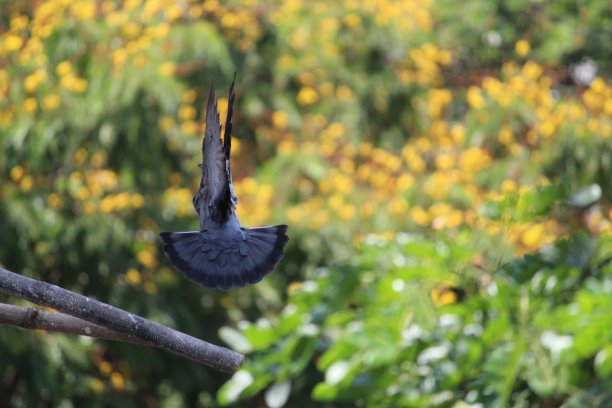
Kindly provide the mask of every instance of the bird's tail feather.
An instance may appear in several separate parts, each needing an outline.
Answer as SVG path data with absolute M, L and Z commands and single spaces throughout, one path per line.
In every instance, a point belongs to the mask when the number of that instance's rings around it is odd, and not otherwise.
M 233 241 L 219 241 L 216 236 L 202 232 L 181 232 L 177 233 L 163 232 L 159 234 L 165 243 L 164 252 L 174 267 L 191 279 L 208 288 L 220 288 L 225 290 L 235 286 L 241 286 L 258 282 L 271 271 L 283 256 L 284 248 L 288 240 L 286 234 L 287 228 L 286 224 L 270 227 L 244 228 L 244 239 L 237 239 Z

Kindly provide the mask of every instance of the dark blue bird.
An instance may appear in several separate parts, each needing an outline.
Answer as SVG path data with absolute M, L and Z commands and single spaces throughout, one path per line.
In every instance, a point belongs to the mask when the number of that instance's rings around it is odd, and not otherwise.
M 231 178 L 230 161 L 232 118 L 235 99 L 234 82 L 230 85 L 228 106 L 223 143 L 220 139 L 221 127 L 214 89 L 212 87 L 208 98 L 206 116 L 206 129 L 202 147 L 203 161 L 199 166 L 202 171 L 200 186 L 193 198 L 194 207 L 200 218 L 200 231 L 186 232 L 162 232 L 160 235 L 165 244 L 164 251 L 173 266 L 189 278 L 208 288 L 220 288 L 225 290 L 235 286 L 242 286 L 258 282 L 275 267 L 283 255 L 284 248 L 288 240 L 286 235 L 287 225 L 282 225 L 254 228 L 245 228 L 241 226 L 235 212 L 237 200 Z

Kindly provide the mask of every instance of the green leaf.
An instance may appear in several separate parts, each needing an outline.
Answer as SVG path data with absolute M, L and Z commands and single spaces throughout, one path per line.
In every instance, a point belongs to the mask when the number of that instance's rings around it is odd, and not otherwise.
M 235 350 L 241 353 L 248 353 L 252 351 L 253 347 L 244 335 L 240 332 L 232 328 L 228 327 L 222 327 L 219 331 L 219 335 L 223 341 Z
M 248 371 L 244 370 L 240 370 L 235 373 L 229 381 L 222 386 L 218 393 L 218 400 L 221 405 L 227 405 L 237 401 L 244 390 L 254 383 L 254 376 Z
M 320 383 L 315 386 L 312 392 L 312 398 L 317 401 L 333 401 L 337 397 L 338 393 L 338 389 L 333 385 L 325 383 Z
M 286 403 L 289 397 L 291 389 L 291 382 L 285 380 L 285 382 L 273 384 L 264 394 L 264 398 L 269 408 L 279 408 L 283 407 Z

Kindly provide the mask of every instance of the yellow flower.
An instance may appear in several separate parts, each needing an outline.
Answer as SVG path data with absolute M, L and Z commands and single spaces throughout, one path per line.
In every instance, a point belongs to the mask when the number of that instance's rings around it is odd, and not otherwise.
M 121 391 L 125 389 L 125 382 L 123 377 L 120 373 L 116 372 L 113 372 L 110 378 L 112 387 L 119 391 Z
M 23 167 L 19 165 L 13 167 L 10 172 L 10 178 L 15 182 L 16 182 L 20 181 L 22 177 L 23 177 L 25 172 Z
M 501 190 L 503 193 L 507 193 L 514 192 L 517 190 L 518 187 L 517 182 L 511 179 L 507 179 L 502 182 L 501 186 Z
M 196 114 L 196 112 L 195 108 L 189 105 L 182 105 L 179 109 L 179 118 L 183 121 L 191 120 L 191 119 L 195 118 Z
M 450 132 L 451 136 L 453 140 L 456 144 L 462 144 L 465 139 L 465 135 L 466 131 L 464 125 L 460 124 L 455 124 L 451 127 Z
M 544 234 L 544 224 L 535 224 L 527 229 L 522 235 L 521 238 L 522 243 L 527 247 L 531 249 L 536 249 L 542 241 Z
M 180 126 L 180 128 L 181 132 L 186 135 L 193 135 L 197 134 L 197 123 L 193 121 L 188 121 L 184 123 Z
M 62 201 L 58 194 L 54 193 L 53 193 L 48 196 L 47 200 L 50 206 L 55 209 L 57 210 L 62 208 Z
M 143 285 L 143 289 L 146 294 L 151 295 L 155 294 L 157 292 L 157 288 L 155 284 L 151 281 L 146 281 Z
M 60 76 L 64 76 L 68 74 L 73 71 L 72 63 L 69 61 L 63 61 L 56 66 L 56 73 Z
M 339 214 L 340 218 L 344 220 L 348 220 L 354 218 L 356 211 L 355 207 L 351 204 L 343 204 L 339 210 Z
M 530 53 L 531 49 L 529 42 L 523 39 L 520 40 L 515 43 L 515 51 L 518 56 L 523 57 Z
M 439 307 L 460 302 L 465 297 L 465 291 L 461 288 L 448 284 L 440 284 L 431 289 L 430 293 L 432 300 L 435 305 Z
M 123 10 L 127 12 L 133 11 L 134 10 L 141 5 L 141 0 L 126 0 L 123 5 Z
M 305 71 L 302 72 L 298 74 L 298 79 L 302 85 L 306 86 L 310 86 L 314 84 L 316 81 L 316 77 L 313 72 Z
M 172 62 L 163 62 L 159 67 L 159 73 L 163 76 L 172 76 L 174 73 L 176 67 L 174 63 Z
M 340 102 L 347 102 L 351 100 L 353 96 L 353 93 L 349 87 L 345 85 L 341 85 L 337 88 L 336 93 L 337 97 Z
M 197 92 L 193 89 L 188 89 L 183 92 L 181 99 L 183 103 L 187 104 L 191 104 L 195 101 L 197 96 Z
M 76 19 L 80 21 L 84 21 L 91 20 L 95 15 L 96 9 L 96 5 L 93 1 L 89 0 L 90 1 L 85 1 L 81 0 L 80 2 L 74 2 L 71 6 L 70 10 L 72 14 Z
M 447 227 L 450 228 L 455 228 L 459 226 L 463 221 L 463 213 L 459 210 L 455 209 L 451 211 L 451 212 L 448 216 L 446 223 Z
M 373 186 L 377 188 L 381 189 L 389 185 L 390 179 L 389 175 L 381 169 L 379 169 L 373 173 L 370 178 L 370 181 Z
M 343 197 L 339 194 L 333 194 L 329 199 L 329 206 L 332 210 L 336 211 L 340 211 L 340 210 L 344 204 L 343 201 Z
M 26 28 L 28 23 L 29 19 L 27 16 L 21 15 L 15 15 L 11 18 L 10 23 L 10 25 L 11 29 L 16 31 L 19 30 Z
M 332 177 L 332 184 L 336 191 L 342 194 L 348 194 L 354 187 L 354 183 L 351 177 L 341 174 L 335 173 Z
M 269 184 L 264 184 L 260 185 L 259 190 L 257 195 L 260 200 L 268 201 L 273 195 L 274 191 L 274 190 L 273 186 Z
M 413 207 L 410 211 L 410 216 L 413 222 L 418 225 L 421 226 L 426 226 L 430 223 L 430 219 L 429 215 L 422 207 L 418 206 L 417 207 Z
M 60 103 L 60 99 L 58 95 L 53 94 L 51 95 L 47 95 L 43 98 L 42 105 L 43 109 L 46 111 L 51 111 L 57 109 Z
M 257 182 L 254 178 L 250 177 L 246 177 L 236 186 L 238 191 L 239 188 L 241 192 L 242 193 L 246 195 L 250 195 L 254 193 L 256 191 L 257 187 Z
M 137 208 L 141 208 L 144 204 L 144 197 L 140 194 L 133 194 L 131 197 L 131 203 L 132 207 Z
M 85 79 L 76 77 L 76 76 L 69 74 L 63 77 L 60 82 L 61 86 L 68 90 L 73 92 L 80 93 L 84 92 L 87 88 L 87 82 Z
M 339 167 L 343 172 L 349 174 L 353 175 L 355 168 L 355 164 L 353 160 L 347 158 L 343 158 L 340 162 Z
M 348 27 L 353 28 L 358 27 L 361 23 L 361 17 L 355 13 L 351 13 L 344 18 L 344 22 Z
M 137 36 L 140 32 L 141 27 L 137 24 L 132 21 L 127 21 L 121 28 L 122 31 L 125 36 L 129 38 L 133 38 Z
M 161 130 L 165 132 L 169 131 L 174 127 L 175 123 L 174 119 L 171 117 L 165 116 L 161 118 L 160 117 L 158 124 Z
M 398 179 L 396 185 L 397 190 L 401 192 L 406 190 L 410 188 L 414 183 L 415 179 L 413 175 L 408 173 L 404 174 L 402 174 Z
M 485 104 L 485 101 L 479 88 L 473 86 L 469 86 L 467 93 L 467 100 L 470 106 L 475 109 L 478 110 L 483 108 Z
M 464 171 L 471 174 L 475 173 L 487 167 L 491 164 L 492 160 L 491 158 L 485 150 L 477 147 L 471 147 L 463 152 L 460 158 L 459 163 L 460 168 Z
M 91 379 L 90 386 L 94 393 L 99 394 L 103 392 L 104 388 L 104 383 L 100 380 L 96 378 L 92 378 L 94 379 Z
M 332 139 L 336 139 L 343 136 L 345 134 L 345 130 L 344 125 L 338 122 L 334 122 L 329 125 L 329 126 L 325 131 L 325 133 L 328 137 Z
M 132 285 L 136 285 L 140 283 L 141 281 L 141 277 L 140 273 L 137 269 L 133 268 L 129 268 L 126 273 L 126 278 L 128 282 Z
M 37 71 L 27 76 L 24 80 L 23 85 L 25 90 L 30 93 L 34 92 L 39 86 L 43 82 L 44 82 L 47 77 L 46 71 L 42 70 L 37 70 Z
M 446 170 L 451 169 L 454 165 L 455 162 L 454 157 L 450 154 L 440 154 L 440 155 L 436 157 L 435 162 L 437 168 L 441 170 Z
M 510 126 L 504 125 L 500 130 L 498 136 L 499 142 L 506 146 L 510 145 L 514 142 L 514 138 L 512 130 Z
M 315 103 L 318 99 L 318 95 L 315 89 L 309 86 L 306 86 L 301 89 L 297 96 L 298 103 L 302 105 L 310 105 Z
M 401 198 L 397 198 L 392 200 L 389 206 L 390 215 L 399 216 L 405 213 L 408 209 L 408 203 L 403 199 Z
M 6 50 L 10 52 L 18 50 L 22 47 L 23 43 L 23 39 L 15 34 L 10 33 L 5 36 L 4 41 L 4 45 Z
M 540 65 L 535 62 L 531 61 L 528 61 L 523 67 L 522 72 L 528 79 L 532 79 L 533 80 L 538 78 L 542 75 L 543 71 L 543 69 Z
M 450 176 L 450 172 L 433 172 L 430 176 L 425 182 L 423 186 L 423 191 L 428 195 L 433 198 L 438 200 L 445 198 L 454 181 Z
M 38 104 L 35 98 L 31 97 L 29 98 L 27 98 L 24 102 L 24 108 L 25 108 L 27 112 L 32 113 L 37 110 Z
M 288 114 L 282 111 L 274 111 L 273 115 L 272 116 L 272 121 L 275 128 L 280 129 L 284 129 L 287 127 L 288 121 Z
M 556 129 L 556 127 L 554 123 L 549 119 L 547 119 L 542 122 L 539 126 L 539 128 L 540 134 L 546 138 L 551 137 L 554 133 Z
M 429 91 L 428 100 L 428 109 L 430 117 L 434 118 L 438 118 L 440 117 L 445 106 L 446 106 L 450 103 L 452 99 L 452 95 L 450 91 L 446 89 L 433 89 Z
M 294 141 L 290 140 L 285 140 L 281 142 L 277 145 L 277 150 L 280 155 L 288 155 L 294 153 L 296 150 L 296 145 Z
M 177 4 L 173 4 L 169 7 L 167 7 L 165 11 L 166 17 L 169 21 L 174 21 L 178 19 L 182 16 L 182 8 Z
M 278 64 L 280 68 L 285 69 L 286 69 L 292 66 L 295 61 L 295 58 L 291 55 L 287 54 L 283 54 L 278 60 Z
M 157 260 L 154 255 L 154 249 L 150 250 L 145 249 L 140 251 L 137 254 L 137 259 L 142 265 L 146 267 L 151 268 L 155 267 L 157 264 Z
M 114 196 L 111 195 L 103 198 L 100 203 L 99 206 L 101 212 L 107 214 L 112 212 L 115 208 L 115 203 Z M 79 199 L 83 199 L 87 198 L 83 195 L 80 195 Z M 82 189 L 79 191 L 87 191 L 86 189 Z
M 420 156 L 414 146 L 410 145 L 406 145 L 402 150 L 401 154 L 408 166 L 413 172 L 418 174 L 423 172 L 426 168 L 426 164 L 424 160 Z
M 110 363 L 106 361 L 101 361 L 98 367 L 98 368 L 101 374 L 105 376 L 109 375 L 111 373 L 112 369 L 112 367 Z
M 123 48 L 119 48 L 115 50 L 114 50 L 111 55 L 111 60 L 114 67 L 118 68 L 122 67 L 125 63 L 127 59 L 128 55 L 126 50 Z
M 302 283 L 298 281 L 292 281 L 288 286 L 286 290 L 287 295 L 291 296 L 292 295 L 296 293 L 300 288 L 302 285 Z

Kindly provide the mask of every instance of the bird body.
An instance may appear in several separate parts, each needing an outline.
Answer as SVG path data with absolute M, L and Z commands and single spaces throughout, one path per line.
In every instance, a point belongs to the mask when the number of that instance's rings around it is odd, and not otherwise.
M 164 251 L 174 268 L 205 287 L 227 289 L 234 286 L 242 286 L 258 282 L 275 267 L 281 258 L 288 239 L 286 235 L 287 225 L 282 225 L 253 228 L 242 228 L 235 212 L 238 201 L 232 183 L 230 164 L 232 117 L 235 99 L 234 82 L 232 82 L 229 93 L 228 108 L 223 141 L 220 140 L 221 128 L 214 88 L 210 91 L 207 104 L 206 127 L 202 148 L 203 161 L 199 166 L 202 171 L 200 186 L 193 198 L 193 205 L 200 218 L 200 231 L 184 232 L 162 232 L 160 235 L 165 244 Z

